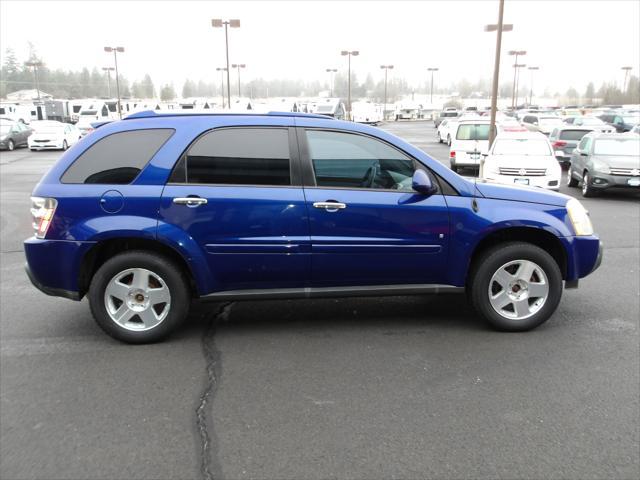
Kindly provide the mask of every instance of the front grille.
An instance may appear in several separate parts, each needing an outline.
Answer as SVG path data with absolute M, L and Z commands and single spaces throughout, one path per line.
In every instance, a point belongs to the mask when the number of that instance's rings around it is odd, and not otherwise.
M 546 169 L 542 168 L 499 168 L 500 175 L 519 176 L 544 176 L 546 173 Z
M 640 169 L 624 168 L 611 168 L 610 170 L 612 175 L 629 176 L 640 176 Z

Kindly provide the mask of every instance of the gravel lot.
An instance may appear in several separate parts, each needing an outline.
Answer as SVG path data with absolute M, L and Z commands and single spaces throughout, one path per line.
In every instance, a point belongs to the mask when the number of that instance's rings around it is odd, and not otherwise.
M 463 296 L 277 301 L 197 305 L 187 326 L 165 343 L 147 346 L 126 346 L 108 338 L 92 321 L 86 299 L 79 303 L 45 296 L 32 287 L 23 271 L 22 240 L 31 234 L 28 193 L 60 153 L 22 150 L 0 153 L 1 286 L 0 301 L 0 477 L 8 479 L 77 479 L 262 478 L 266 479 L 375 478 L 638 478 L 640 474 L 639 431 L 640 195 L 615 193 L 584 201 L 605 244 L 604 265 L 575 290 L 566 291 L 555 317 L 533 332 L 509 335 L 488 330 L 474 315 Z M 449 149 L 437 143 L 432 122 L 395 122 L 382 126 L 446 163 Z M 579 197 L 579 190 L 562 187 L 561 191 Z

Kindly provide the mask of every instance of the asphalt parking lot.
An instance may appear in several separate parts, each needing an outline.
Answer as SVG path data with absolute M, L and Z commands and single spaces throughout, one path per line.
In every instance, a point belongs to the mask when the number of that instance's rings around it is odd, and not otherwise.
M 495 333 L 478 320 L 462 295 L 360 299 L 275 301 L 197 305 L 187 326 L 165 343 L 145 346 L 122 345 L 104 334 L 92 321 L 86 299 L 79 303 L 43 295 L 31 286 L 23 270 L 22 240 L 31 234 L 29 192 L 60 153 L 22 150 L 0 153 L 0 276 L 0 477 L 8 479 L 77 479 L 262 478 L 266 479 L 375 478 L 638 478 L 640 474 L 640 354 L 639 342 L 640 294 L 640 195 L 616 192 L 583 200 L 605 245 L 604 263 L 593 275 L 581 281 L 579 290 L 567 290 L 553 319 L 530 333 Z M 449 149 L 437 143 L 432 122 L 394 122 L 382 126 L 446 163 Z M 561 191 L 580 198 L 579 191 L 562 186 Z

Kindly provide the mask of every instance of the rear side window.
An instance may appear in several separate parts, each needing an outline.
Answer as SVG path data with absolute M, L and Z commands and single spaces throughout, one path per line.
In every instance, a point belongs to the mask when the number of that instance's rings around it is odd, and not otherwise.
M 589 131 L 583 130 L 563 130 L 560 134 L 560 139 L 562 140 L 566 140 L 577 141 L 581 140 L 583 136 L 590 132 Z
M 177 164 L 169 182 L 176 183 L 251 185 L 265 185 L 272 186 L 291 185 L 288 130 L 283 128 L 229 128 L 210 131 L 199 138 L 189 149 Z
M 160 148 L 174 133 L 174 129 L 148 129 L 146 130 L 136 130 L 116 133 L 100 139 L 79 156 L 61 177 L 61 183 L 80 184 L 130 184 Z

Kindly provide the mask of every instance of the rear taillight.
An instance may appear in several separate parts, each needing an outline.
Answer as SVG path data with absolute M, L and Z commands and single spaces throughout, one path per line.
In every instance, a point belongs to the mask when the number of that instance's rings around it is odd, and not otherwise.
M 567 145 L 567 142 L 563 141 L 556 141 L 553 143 L 553 147 L 555 148 L 559 148 L 563 147 Z
M 450 152 L 450 158 L 455 158 L 456 156 L 456 152 L 452 150 Z
M 32 205 L 31 211 L 32 219 L 32 224 L 36 238 L 45 238 L 48 229 L 52 221 L 57 205 L 57 200 L 53 198 L 31 197 Z

